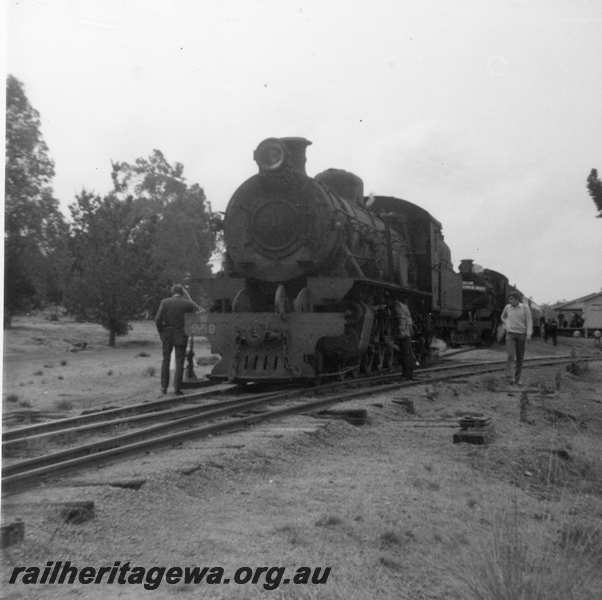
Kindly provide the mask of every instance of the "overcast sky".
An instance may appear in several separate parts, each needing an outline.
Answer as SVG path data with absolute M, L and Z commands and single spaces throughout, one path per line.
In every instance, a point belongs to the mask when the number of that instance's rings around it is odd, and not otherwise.
M 399 196 L 422 206 L 442 222 L 455 266 L 463 257 L 502 272 L 539 303 L 596 292 L 602 287 L 602 224 L 584 184 L 591 168 L 602 170 L 602 0 L 465 0 L 276 1 L 266 0 L 8 0 L 8 71 L 23 82 L 30 102 L 41 112 L 43 134 L 56 165 L 55 193 L 65 208 L 83 186 L 102 194 L 110 190 L 110 160 L 132 161 L 158 147 L 170 162 L 182 161 L 188 181 L 201 184 L 215 210 L 223 210 L 237 185 L 256 171 L 251 152 L 265 137 L 295 135 L 310 138 L 307 167 L 310 176 L 331 166 L 351 170 L 363 178 L 366 192 Z

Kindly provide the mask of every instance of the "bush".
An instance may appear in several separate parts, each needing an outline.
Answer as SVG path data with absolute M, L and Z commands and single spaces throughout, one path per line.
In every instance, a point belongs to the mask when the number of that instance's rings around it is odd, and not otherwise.
M 454 571 L 463 583 L 465 600 L 593 600 L 602 583 L 602 534 L 591 522 L 586 525 L 576 523 L 570 515 L 570 509 L 557 516 L 547 513 L 541 527 L 527 521 L 519 512 L 516 500 L 512 508 L 495 516 L 489 536 L 475 535 L 481 541 L 470 545 L 460 565 L 454 565 Z

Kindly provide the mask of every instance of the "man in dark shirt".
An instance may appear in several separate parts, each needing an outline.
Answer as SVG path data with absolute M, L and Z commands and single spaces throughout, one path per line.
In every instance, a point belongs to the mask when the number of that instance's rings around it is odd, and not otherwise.
M 172 296 L 162 300 L 155 318 L 156 327 L 161 338 L 163 354 L 161 372 L 161 390 L 165 395 L 169 382 L 171 352 L 175 348 L 175 361 L 174 392 L 178 395 L 182 394 L 181 388 L 187 338 L 184 329 L 184 315 L 194 311 L 199 307 L 191 300 L 184 297 L 185 290 L 181 284 L 174 284 L 171 289 Z

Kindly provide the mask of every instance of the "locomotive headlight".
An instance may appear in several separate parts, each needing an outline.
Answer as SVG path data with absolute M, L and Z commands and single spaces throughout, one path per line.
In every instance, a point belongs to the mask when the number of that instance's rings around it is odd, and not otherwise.
M 286 157 L 286 151 L 284 146 L 281 141 L 274 138 L 268 138 L 260 143 L 254 153 L 254 159 L 261 171 L 273 171 L 278 169 L 284 164 Z

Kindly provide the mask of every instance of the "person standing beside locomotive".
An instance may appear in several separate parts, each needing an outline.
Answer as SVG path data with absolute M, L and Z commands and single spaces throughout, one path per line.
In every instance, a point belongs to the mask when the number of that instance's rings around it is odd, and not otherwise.
M 517 293 L 513 292 L 508 295 L 509 302 L 505 307 L 502 313 L 501 317 L 506 333 L 507 369 L 509 379 L 511 383 L 521 385 L 521 375 L 526 343 L 531 339 L 533 329 L 531 312 L 528 306 L 520 302 L 520 298 Z M 515 363 L 514 374 L 513 371 L 513 363 Z
M 162 342 L 161 391 L 165 395 L 169 384 L 170 372 L 170 363 L 172 351 L 175 350 L 174 392 L 178 395 L 182 394 L 181 388 L 186 347 L 188 339 L 185 333 L 184 326 L 185 314 L 199 309 L 198 305 L 193 302 L 183 286 L 179 284 L 174 284 L 171 289 L 172 296 L 161 301 L 159 308 L 155 317 L 155 323 Z
M 413 379 L 414 359 L 412 350 L 411 341 L 413 330 L 413 323 L 410 311 L 407 305 L 402 299 L 396 299 L 393 303 L 393 312 L 396 320 L 397 328 L 397 339 L 400 350 L 403 376 L 408 379 Z

